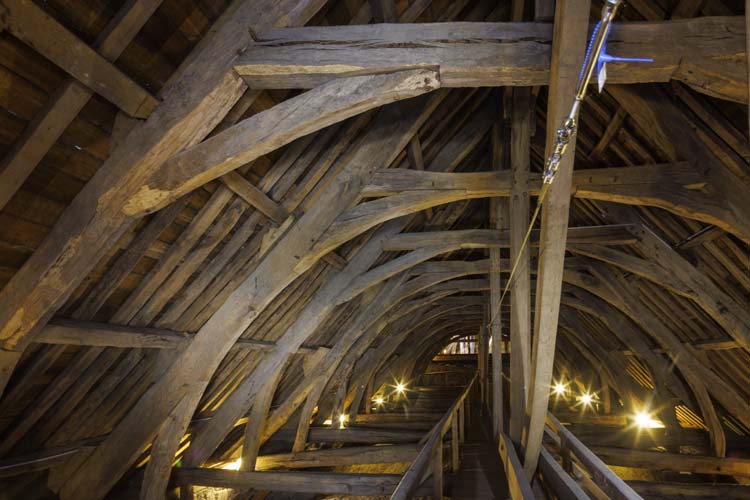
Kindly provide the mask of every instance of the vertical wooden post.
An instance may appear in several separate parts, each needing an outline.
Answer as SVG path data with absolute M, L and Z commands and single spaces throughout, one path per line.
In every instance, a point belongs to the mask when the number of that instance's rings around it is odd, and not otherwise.
M 562 459 L 562 467 L 568 474 L 572 475 L 573 471 L 573 465 L 571 453 L 570 449 L 567 444 L 566 440 L 561 436 L 560 452 Z
M 443 486 L 443 445 L 442 434 L 441 438 L 436 445 L 433 461 L 433 499 L 438 500 L 442 500 Z
M 460 443 L 465 443 L 465 427 L 466 399 L 460 404 L 459 419 L 459 439 Z
M 480 327 L 478 338 L 478 350 L 477 350 L 479 374 L 479 387 L 480 395 L 479 399 L 481 412 L 486 403 L 487 385 L 487 366 L 488 358 L 487 354 L 488 346 L 488 335 L 486 325 L 482 324 Z
M 525 230 L 528 226 L 530 202 L 529 192 L 531 94 L 529 88 L 514 88 L 513 93 L 511 134 L 511 195 L 509 200 L 510 236 L 510 253 L 512 262 L 518 259 L 518 266 L 511 285 L 510 338 L 511 347 L 510 358 L 510 411 L 509 434 L 514 443 L 520 448 L 526 412 L 526 399 L 528 395 L 530 352 L 530 287 L 529 248 L 521 248 Z
M 180 484 L 180 500 L 194 500 L 193 490 L 193 486 L 190 484 L 184 482 Z
M 460 468 L 459 433 L 459 410 L 456 408 L 451 419 L 451 452 L 452 460 L 451 469 L 454 473 Z
M 493 340 L 492 347 L 492 411 L 493 433 L 495 440 L 499 440 L 499 436 L 504 430 L 502 364 L 502 320 L 501 301 L 502 289 L 500 275 L 501 270 L 500 265 L 501 257 L 499 248 L 491 248 L 489 252 L 490 258 L 490 298 L 488 320 Z M 504 128 L 503 124 L 502 109 L 498 109 L 497 123 L 492 127 L 492 170 L 502 170 L 507 154 L 507 149 L 503 143 Z M 507 229 L 508 223 L 508 199 L 492 198 L 490 202 L 490 226 L 494 229 Z
M 543 204 L 537 281 L 532 359 L 530 375 L 528 404 L 529 422 L 526 443 L 524 469 L 530 479 L 535 472 L 540 453 L 550 393 L 550 387 L 555 351 L 570 203 L 570 195 L 576 139 L 575 134 L 570 140 L 567 153 L 562 159 L 554 181 Z M 572 105 L 585 52 L 590 10 L 590 0 L 570 0 L 556 3 L 551 62 L 547 120 L 547 136 L 545 157 L 553 152 L 556 131 L 570 111 Z

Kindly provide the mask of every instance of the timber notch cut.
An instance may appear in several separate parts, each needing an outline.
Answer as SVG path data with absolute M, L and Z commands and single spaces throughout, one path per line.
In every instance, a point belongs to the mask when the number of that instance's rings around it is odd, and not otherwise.
M 733 0 L 392 0 L 0 0 L 0 500 L 197 499 L 309 500 L 326 498 L 583 499 L 750 499 L 750 142 L 748 138 L 748 2 Z

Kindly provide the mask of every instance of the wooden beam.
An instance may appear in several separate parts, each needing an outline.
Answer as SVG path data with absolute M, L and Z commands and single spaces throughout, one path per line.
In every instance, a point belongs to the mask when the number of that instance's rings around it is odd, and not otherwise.
M 549 483 L 556 494 L 561 500 L 585 500 L 590 498 L 572 476 L 566 472 L 549 452 L 543 448 L 540 455 L 539 464 L 540 471 L 545 481 Z
M 689 162 L 677 162 L 650 166 L 575 170 L 570 193 L 578 198 L 662 208 L 680 216 L 718 226 L 744 240 L 750 239 L 750 219 L 736 208 L 737 186 L 731 186 L 719 175 L 711 175 Z M 352 210 L 348 216 L 362 223 L 387 219 L 392 214 L 399 214 L 460 200 L 510 195 L 511 179 L 507 172 L 441 173 L 399 169 L 388 169 L 377 173 L 362 190 L 362 196 L 385 198 L 364 203 Z M 540 174 L 534 174 L 530 177 L 529 194 L 537 195 L 541 186 Z
M 733 484 L 701 483 L 688 482 L 684 483 L 656 482 L 640 481 L 628 481 L 628 484 L 639 494 L 645 498 L 667 498 L 702 499 L 714 497 L 729 500 L 745 500 L 750 494 L 750 486 Z
M 662 429 L 651 429 L 646 433 L 626 421 L 624 426 L 603 425 L 596 423 L 577 423 L 566 425 L 567 429 L 571 431 L 578 439 L 589 446 L 603 446 L 629 449 L 629 448 L 646 450 L 660 447 L 671 448 L 682 446 L 688 446 L 707 451 L 709 435 L 704 430 L 676 429 L 669 431 Z M 563 420 L 560 416 L 556 414 L 557 417 Z
M 4 27 L 16 37 L 25 42 L 87 87 L 111 102 L 133 117 L 146 118 L 158 104 L 158 100 L 131 79 L 100 54 L 78 38 L 30 0 L 4 0 Z
M 699 14 L 706 2 L 706 0 L 679 0 L 679 1 L 673 10 L 670 19 L 680 19 L 691 18 Z
M 501 290 L 501 257 L 499 248 L 489 248 L 490 266 L 490 293 L 488 299 L 488 307 L 485 313 L 487 318 L 486 323 L 491 331 L 492 341 L 492 371 L 491 375 L 492 389 L 491 407 L 492 411 L 493 435 L 496 441 L 500 439 L 500 435 L 504 430 L 506 418 L 504 410 L 502 350 L 503 344 L 502 337 Z M 503 117 L 503 110 L 501 105 L 496 111 L 497 115 L 491 133 L 491 161 L 493 171 L 499 171 L 509 166 L 504 164 L 509 152 L 507 147 L 509 140 Z M 489 205 L 489 223 L 491 228 L 495 230 L 509 230 L 509 200 L 491 197 Z M 483 340 L 480 334 L 480 347 L 483 347 Z
M 163 329 L 113 325 L 111 324 L 64 320 L 56 320 L 44 327 L 35 342 L 39 343 L 50 344 L 128 348 L 173 349 L 182 349 L 192 341 L 194 334 Z M 237 350 L 273 351 L 277 346 L 277 342 L 252 339 L 239 339 L 234 345 L 232 349 Z M 301 345 L 297 351 L 300 354 L 310 354 L 319 350 L 321 346 Z
M 289 230 L 234 295 L 240 297 L 260 283 L 272 286 L 268 294 L 255 290 L 250 294 L 262 301 L 253 308 L 259 311 L 292 280 L 309 268 L 317 259 L 311 259 L 309 265 L 302 266 L 299 257 L 303 258 L 316 239 L 310 235 L 326 230 L 328 217 L 335 218 L 344 207 L 354 202 L 358 196 L 355 179 L 366 178 L 377 166 L 390 163 L 404 147 L 444 96 L 437 94 L 430 99 L 406 101 L 402 106 L 383 109 L 350 161 L 339 176 L 342 181 L 329 184 L 317 201 L 293 227 L 304 227 L 304 230 Z M 197 464 L 203 463 L 239 418 L 245 413 L 254 394 L 276 371 L 281 370 L 292 351 L 291 347 L 302 344 L 333 306 L 332 300 L 353 277 L 370 267 L 380 253 L 380 246 L 377 239 L 363 259 L 350 260 L 348 270 L 344 270 L 339 278 L 329 281 L 322 293 L 312 301 L 280 340 L 286 349 L 264 359 L 251 378 L 247 379 L 220 408 L 212 425 L 196 437 L 186 457 L 188 463 Z M 243 316 L 242 322 L 251 323 L 253 319 L 229 306 L 231 300 L 216 312 L 215 317 L 225 314 Z M 271 282 L 265 278 L 251 285 L 259 273 L 266 273 L 284 279 L 278 284 L 275 277 Z M 236 330 L 226 342 L 230 346 L 242 331 Z M 301 253 L 289 253 L 285 248 L 297 248 Z M 358 266 L 366 266 L 357 272 Z M 226 332 L 226 324 L 220 329 Z M 389 225 L 390 230 L 397 226 Z
M 479 229 L 468 230 L 432 231 L 408 233 L 402 233 L 392 237 L 383 244 L 383 251 L 403 251 L 416 250 L 427 247 L 437 247 L 442 245 L 467 249 L 472 248 L 509 248 L 511 232 L 507 230 Z M 607 226 L 595 226 L 573 227 L 567 228 L 567 238 L 571 245 L 601 244 L 622 245 L 630 245 L 636 243 L 637 238 L 627 230 L 627 225 L 611 225 Z M 530 238 L 530 245 L 538 245 L 540 232 L 534 229 Z
M 188 199 L 182 199 L 165 208 L 157 213 L 152 218 L 135 237 L 133 242 L 111 263 L 99 282 L 95 284 L 78 306 L 71 316 L 76 319 L 92 318 L 125 278 L 132 272 L 136 265 L 151 246 L 157 241 L 159 236 L 175 219 L 187 204 Z
M 382 464 L 410 462 L 416 457 L 420 447 L 417 443 L 410 444 L 375 446 L 363 446 L 327 449 L 270 455 L 261 455 L 257 457 L 256 470 L 267 470 L 278 468 L 298 469 L 305 468 L 348 466 L 362 464 Z
M 555 178 L 543 203 L 541 215 L 540 252 L 538 262 L 533 342 L 527 408 L 529 419 L 524 446 L 525 452 L 524 469 L 528 478 L 534 477 L 541 449 L 551 384 L 563 274 L 573 168 L 576 142 L 575 134 L 570 140 L 567 153 L 561 160 Z M 556 130 L 568 115 L 574 98 L 581 66 L 584 60 L 586 29 L 590 8 L 590 0 L 576 0 L 556 3 L 547 116 L 545 158 L 553 152 Z
M 164 90 L 165 99 L 150 118 L 134 128 L 123 143 L 109 157 L 58 220 L 45 239 L 0 293 L 0 336 L 5 350 L 21 350 L 31 340 L 29 335 L 36 332 L 68 297 L 130 224 L 121 209 L 136 190 L 176 152 L 199 141 L 213 129 L 244 92 L 246 85 L 231 72 L 231 59 L 252 40 L 247 26 L 253 22 L 254 32 L 263 32 L 262 26 L 275 23 L 286 3 L 272 2 L 273 8 L 261 9 L 262 15 L 258 16 L 258 5 L 240 5 L 236 8 L 230 8 L 219 23 L 220 28 L 198 47 L 197 55 L 188 59 L 179 74 Z M 303 3 L 294 3 L 292 13 L 283 18 L 286 24 L 305 22 L 323 2 L 319 0 L 308 0 Z M 240 22 L 224 22 L 233 18 Z
M 420 263 L 442 254 L 448 253 L 461 247 L 456 244 L 447 244 L 443 245 L 427 246 L 417 249 L 386 262 L 364 273 L 352 280 L 352 281 L 336 300 L 336 304 L 342 304 L 352 299 L 366 290 L 394 276 L 407 270 Z
M 513 89 L 511 137 L 511 153 L 510 232 L 510 255 L 513 262 L 518 259 L 516 274 L 511 285 L 511 292 L 510 340 L 511 344 L 510 363 L 510 403 L 509 436 L 516 445 L 522 445 L 522 435 L 526 412 L 526 401 L 528 397 L 530 376 L 531 310 L 530 260 L 528 247 L 522 248 L 522 244 L 529 221 L 529 210 L 530 206 L 529 187 L 531 116 L 532 111 L 530 89 L 526 88 Z
M 510 496 L 511 500 L 528 500 L 536 498 L 533 492 L 529 481 L 524 472 L 524 470 L 512 441 L 507 434 L 501 432 L 498 444 L 498 452 L 505 469 L 505 475 L 507 479 Z
M 296 493 L 332 495 L 377 496 L 388 495 L 393 492 L 400 478 L 398 474 L 364 474 L 325 472 L 275 472 L 269 471 L 257 472 L 214 469 L 182 469 L 174 471 L 179 483 L 185 484 L 237 489 L 250 489 Z
M 591 450 L 607 464 L 621 466 L 680 472 L 687 472 L 697 474 L 726 475 L 750 478 L 750 459 L 744 458 L 724 458 L 707 456 L 657 452 L 597 446 L 592 446 Z
M 396 25 L 328 26 L 275 30 L 261 37 L 259 46 L 239 57 L 236 68 L 252 88 L 310 88 L 332 78 L 423 67 L 437 67 L 443 87 L 516 86 L 548 85 L 550 81 L 549 63 L 551 54 L 552 26 L 546 23 L 436 23 L 420 25 Z M 653 64 L 613 64 L 608 67 L 608 83 L 666 82 L 672 79 L 683 81 L 699 92 L 740 102 L 747 102 L 744 19 L 737 17 L 706 17 L 679 22 L 617 23 L 613 26 L 607 48 L 612 54 L 654 58 Z M 734 69 L 720 63 L 728 59 L 735 61 Z
M 139 500 L 159 500 L 163 499 L 170 479 L 171 471 L 179 445 L 184 436 L 184 431 L 189 423 L 193 413 L 189 407 L 190 403 L 189 398 L 184 398 L 177 406 L 175 411 L 167 418 L 160 429 L 157 437 L 151 445 L 149 461 L 146 466 L 139 496 Z
M 380 229 L 376 235 L 350 260 L 346 268 L 334 276 L 313 296 L 294 322 L 279 340 L 280 344 L 286 346 L 284 350 L 264 359 L 261 364 L 229 397 L 216 413 L 212 422 L 199 432 L 185 456 L 185 462 L 190 465 L 199 465 L 205 462 L 238 420 L 245 414 L 255 395 L 265 381 L 278 371 L 282 371 L 293 352 L 291 346 L 300 346 L 328 316 L 333 308 L 335 299 L 354 277 L 364 272 L 374 264 L 381 253 L 382 239 L 397 233 L 403 228 L 399 222 L 393 222 Z
M 610 199 L 601 198 L 601 201 L 620 201 L 615 197 L 622 196 L 624 203 L 628 192 L 633 192 L 633 197 L 637 196 L 634 186 L 640 183 L 640 191 L 655 191 L 651 186 L 667 184 L 695 189 L 711 183 L 703 171 L 697 170 L 693 164 L 682 160 L 669 163 L 654 164 L 632 167 L 614 167 L 598 169 L 576 169 L 573 175 L 571 194 L 578 197 L 596 199 L 597 192 L 602 196 L 609 193 Z M 379 197 L 413 191 L 446 191 L 459 190 L 466 191 L 467 197 L 474 198 L 496 196 L 510 196 L 512 177 L 508 171 L 492 172 L 425 172 L 402 169 L 386 169 L 377 171 L 362 190 L 363 196 Z M 535 173 L 529 175 L 529 190 L 531 195 L 538 196 L 541 186 L 541 174 Z
M 721 378 L 702 362 L 690 348 L 682 344 L 671 330 L 652 310 L 644 306 L 634 285 L 610 267 L 599 264 L 591 264 L 594 275 L 576 276 L 570 272 L 566 280 L 601 297 L 619 309 L 651 335 L 663 347 L 667 348 L 673 361 L 686 379 L 700 406 L 703 417 L 711 433 L 713 444 L 717 453 L 723 455 L 724 432 L 710 396 L 716 399 L 730 413 L 740 420 L 749 420 L 745 415 L 750 415 L 750 410 L 742 397 Z
M 250 32 L 262 32 L 264 26 L 277 23 L 281 17 L 286 24 L 305 23 L 323 3 L 307 2 L 290 4 L 275 2 L 264 9 L 258 4 L 250 6 L 237 1 L 218 22 L 218 28 L 200 45 L 196 56 L 190 57 L 164 94 L 168 97 L 148 120 L 134 129 L 123 144 L 109 158 L 58 221 L 47 239 L 14 277 L 18 281 L 2 290 L 14 296 L 13 304 L 3 300 L 2 318 L 8 312 L 13 316 L 21 305 L 24 314 L 13 319 L 10 331 L 3 330 L 3 338 L 24 336 L 44 322 L 67 297 L 113 242 L 126 217 L 122 215 L 122 208 L 135 191 L 176 152 L 199 141 L 214 128 L 244 92 L 245 86 L 230 70 L 229 61 L 252 40 Z M 83 461 L 81 474 L 69 476 L 61 494 L 63 498 L 102 497 L 136 457 L 128 451 L 114 462 L 103 460 Z M 206 382 L 199 382 L 197 386 L 189 384 L 159 402 L 165 411 L 146 414 L 152 421 L 140 428 L 145 434 L 134 447 L 144 447 L 187 391 L 200 392 Z M 113 467 L 102 475 L 86 473 L 86 469 L 93 463 L 98 467 Z M 94 457 L 109 444 L 106 441 L 90 455 Z M 209 362 L 207 368 L 212 371 L 216 365 Z M 148 418 L 135 417 L 143 424 Z M 195 341 L 183 354 L 192 351 Z M 91 477 L 97 478 L 97 484 L 92 484 Z M 35 306 L 25 308 L 26 302 Z
M 704 205 L 710 204 L 712 200 L 721 200 L 721 209 L 726 213 L 722 218 L 726 221 L 731 221 L 729 227 L 719 224 L 714 224 L 735 235 L 746 243 L 750 243 L 750 214 L 745 208 L 747 200 L 745 196 L 750 183 L 746 168 L 727 159 L 723 152 L 711 147 L 711 142 L 705 142 L 701 136 L 700 126 L 677 105 L 664 90 L 655 85 L 638 85 L 634 86 L 608 86 L 608 91 L 627 112 L 632 120 L 643 130 L 649 130 L 649 141 L 658 147 L 668 159 L 690 158 L 704 173 L 706 184 L 701 186 L 705 200 Z
M 595 161 L 601 159 L 602 155 L 616 135 L 627 116 L 627 114 L 623 108 L 618 108 L 614 115 L 607 125 L 606 129 L 599 140 L 594 147 L 589 155 L 590 161 Z
M 400 289 L 406 275 L 393 278 L 382 284 L 367 305 L 355 316 L 344 334 L 340 336 L 334 345 L 316 365 L 303 383 L 299 384 L 291 394 L 268 416 L 268 408 L 263 419 L 266 423 L 252 437 L 254 442 L 249 443 L 246 437 L 245 448 L 251 446 L 256 450 L 287 421 L 300 405 L 307 399 L 307 412 L 302 413 L 298 426 L 298 436 L 294 441 L 299 445 L 305 438 L 314 406 L 314 400 L 318 399 L 340 365 L 344 366 L 341 371 L 346 372 L 352 368 L 354 362 L 367 348 L 387 324 L 390 318 L 382 318 L 398 301 Z M 344 408 L 340 408 L 333 414 L 344 414 Z M 345 359 L 349 354 L 348 367 Z M 269 391 L 275 391 L 275 387 L 270 387 Z M 337 378 L 345 381 L 346 377 Z M 257 408 L 257 401 L 253 407 Z M 350 349 L 356 352 L 350 353 Z
M 436 72 L 429 70 L 411 70 L 392 74 L 366 76 L 329 82 L 309 91 L 280 103 L 265 111 L 256 114 L 171 158 L 127 203 L 124 209 L 125 214 L 135 215 L 159 208 L 192 190 L 296 139 L 361 113 L 399 100 L 411 98 L 434 90 L 440 86 Z
M 681 256 L 653 232 L 641 225 L 633 228 L 639 236 L 637 246 L 649 259 L 645 260 L 617 251 L 611 252 L 595 245 L 588 249 L 577 247 L 571 250 L 575 253 L 592 257 L 641 276 L 667 288 L 672 292 L 694 301 L 716 321 L 734 340 L 736 345 L 750 351 L 750 313 L 722 290 L 712 281 Z
M 234 171 L 230 171 L 221 177 L 222 182 L 241 198 L 268 217 L 277 224 L 282 224 L 288 215 L 285 209 L 278 204 L 269 197 L 261 190 L 255 186 L 238 172 Z
M 612 499 L 621 500 L 636 500 L 641 498 L 630 487 L 611 470 L 609 469 L 596 453 L 589 449 L 582 443 L 551 414 L 548 414 L 548 418 L 554 431 L 559 435 L 561 448 L 567 449 L 574 454 L 591 474 L 594 482 Z
M 342 429 L 331 427 L 311 427 L 308 436 L 308 442 L 315 443 L 325 442 L 332 443 L 379 444 L 390 443 L 400 443 L 415 442 L 422 438 L 424 433 L 417 431 L 382 428 L 373 427 L 369 426 L 361 428 L 355 427 L 350 427 Z M 274 435 L 274 439 L 286 435 L 284 428 Z
M 0 210 L 7 204 L 33 170 L 83 108 L 93 94 L 91 90 L 71 77 L 65 81 L 48 99 L 44 106 L 27 125 L 21 136 L 13 143 L 0 164 Z M 134 0 L 125 4 L 98 37 L 93 46 L 108 61 L 116 60 L 163 0 Z

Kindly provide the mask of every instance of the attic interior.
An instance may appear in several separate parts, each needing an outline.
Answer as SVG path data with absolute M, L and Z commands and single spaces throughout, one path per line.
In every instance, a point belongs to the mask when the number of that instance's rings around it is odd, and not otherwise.
M 323 498 L 588 499 L 750 498 L 750 145 L 748 139 L 748 52 L 746 7 L 740 0 L 390 0 L 0 0 L 0 499 L 319 499 Z M 567 120 L 578 90 L 587 90 L 575 120 Z M 609 61 L 606 56 L 651 59 L 647 62 Z

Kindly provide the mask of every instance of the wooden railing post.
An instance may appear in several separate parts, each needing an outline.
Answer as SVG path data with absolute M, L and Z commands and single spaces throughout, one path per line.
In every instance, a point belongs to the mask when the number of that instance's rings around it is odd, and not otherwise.
M 459 420 L 459 442 L 464 444 L 465 440 L 465 418 L 466 408 L 465 401 L 460 405 Z
M 451 458 L 452 456 L 451 470 L 455 473 L 459 469 L 460 465 L 459 438 L 459 411 L 457 408 L 453 414 L 451 421 Z
M 435 451 L 433 461 L 433 500 L 442 500 L 443 488 L 443 446 L 442 433 L 435 447 Z
M 560 444 L 560 452 L 562 459 L 562 466 L 565 471 L 570 475 L 572 475 L 574 470 L 570 449 L 565 438 L 561 435 Z
M 475 375 L 461 394 L 420 443 L 423 445 L 417 456 L 404 474 L 391 496 L 391 500 L 407 500 L 412 498 L 418 486 L 432 463 L 433 485 L 433 496 L 438 499 L 442 499 L 443 483 L 443 438 L 448 430 L 452 430 L 452 465 L 457 468 L 458 446 L 456 439 L 461 427 L 464 422 L 455 422 L 459 415 L 464 415 L 464 411 L 459 412 L 460 408 L 466 403 L 476 386 L 478 377 Z

